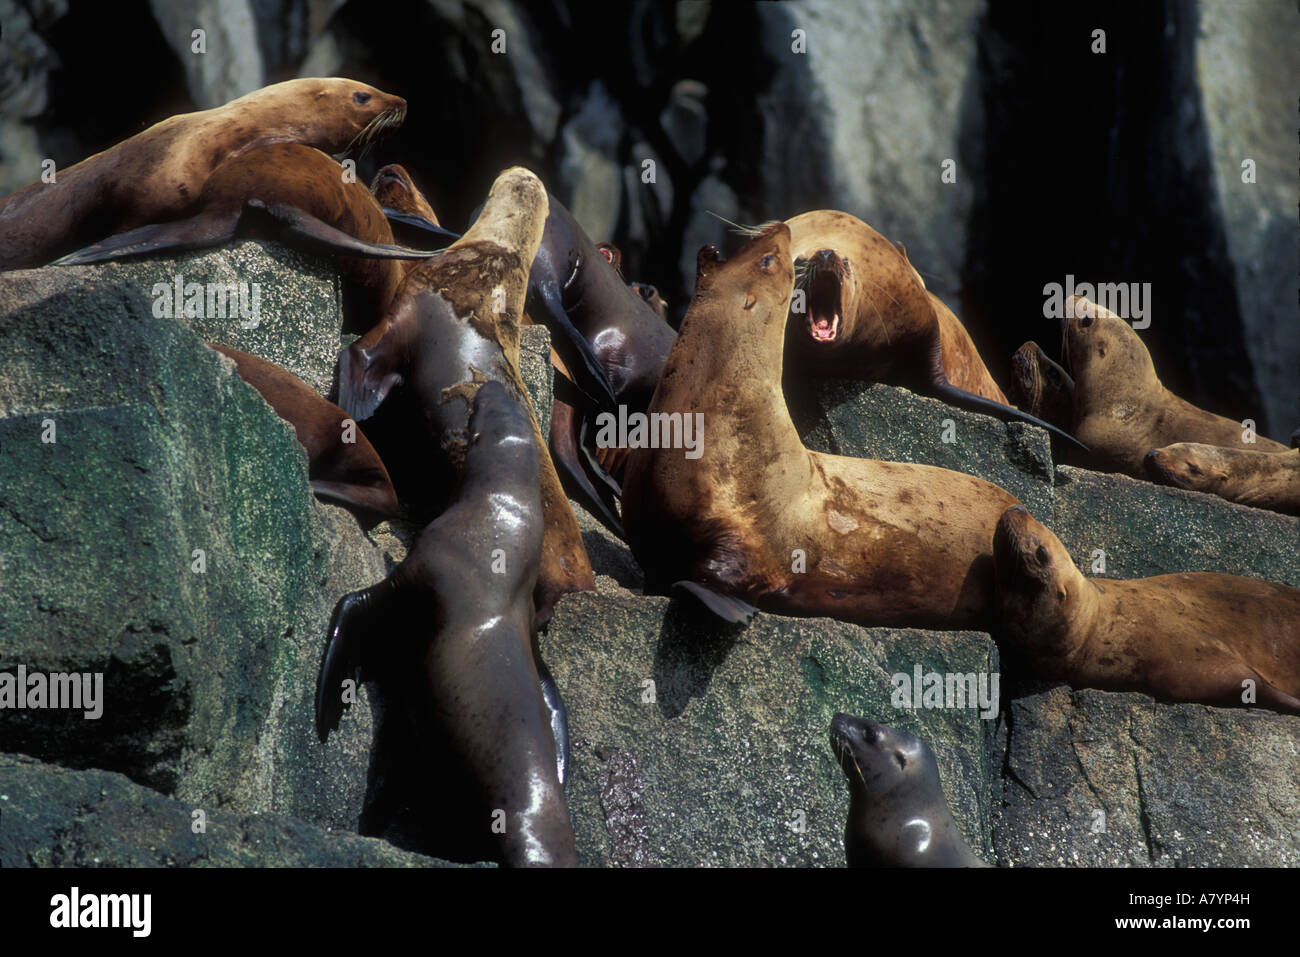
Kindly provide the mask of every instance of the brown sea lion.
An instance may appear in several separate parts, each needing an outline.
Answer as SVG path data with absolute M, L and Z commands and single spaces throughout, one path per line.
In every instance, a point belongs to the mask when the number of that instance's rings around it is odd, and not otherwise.
M 693 420 L 700 446 L 690 458 L 682 448 L 634 448 L 629 457 L 623 491 L 624 522 L 630 546 L 646 574 L 647 591 L 660 593 L 677 584 L 727 620 L 744 620 L 754 607 L 783 614 L 830 616 L 857 623 L 955 629 L 987 625 L 993 604 L 992 534 L 998 518 L 1017 499 L 989 482 L 940 468 L 819 454 L 804 447 L 787 410 L 781 384 L 784 331 L 794 279 L 789 227 L 780 222 L 767 227 L 726 263 L 712 246 L 699 252 L 695 294 L 649 409 L 652 432 L 677 419 L 677 433 L 659 438 L 658 446 L 685 442 L 685 426 Z
M 293 426 L 298 441 L 308 454 L 310 486 L 317 494 L 381 515 L 396 515 L 399 511 L 399 502 L 384 463 L 363 433 L 342 409 L 318 395 L 311 387 L 288 371 L 262 358 L 209 342 L 210 347 L 233 361 L 238 375 L 259 393 L 279 416 Z
M 1144 462 L 1149 450 L 1180 442 L 1196 442 L 1230 448 L 1285 452 L 1286 446 L 1257 435 L 1253 444 L 1245 441 L 1247 432 L 1242 423 L 1205 411 L 1178 397 L 1161 384 L 1148 351 L 1126 320 L 1086 299 L 1072 296 L 1067 299 L 1064 322 L 1066 359 L 1075 382 L 1073 421 L 1075 434 L 1090 450 L 1083 460 L 1088 467 L 1146 478 Z
M 1188 490 L 1210 493 L 1240 504 L 1300 516 L 1300 450 L 1269 452 L 1226 448 L 1198 443 L 1176 443 L 1149 452 L 1145 460 L 1148 476 L 1161 483 Z
M 1074 381 L 1062 367 L 1048 357 L 1037 343 L 1031 341 L 1023 344 L 1011 358 L 1012 377 L 1009 389 L 1015 404 L 1026 411 L 1067 431 L 1072 430 Z
M 848 867 L 985 867 L 989 866 L 971 851 L 952 815 L 939 778 L 935 756 L 927 744 L 915 736 L 863 718 L 837 713 L 831 721 L 829 740 L 849 784 L 850 806 L 845 832 L 845 847 Z
M 942 301 L 928 291 L 900 244 L 892 243 L 855 216 L 832 210 L 817 210 L 789 219 L 799 294 L 793 299 L 786 332 L 788 372 L 802 379 L 815 375 L 885 382 L 941 398 L 952 404 L 1006 420 L 1027 421 L 1074 441 L 1053 425 L 1012 407 L 987 370 L 964 327 Z
M 393 303 L 379 324 L 342 353 L 339 376 L 339 404 L 359 421 L 368 419 L 379 410 L 388 416 L 398 443 L 408 448 L 436 450 L 447 437 L 463 430 L 468 412 L 466 388 L 496 378 L 531 411 L 532 405 L 519 373 L 519 329 L 530 267 L 540 244 L 548 209 L 545 189 L 533 173 L 518 167 L 503 172 L 493 185 L 484 209 L 470 230 L 437 258 L 427 260 L 407 275 Z M 595 588 L 594 576 L 576 521 L 548 453 L 541 456 L 542 500 L 546 526 L 536 600 L 540 625 L 548 620 L 555 601 L 564 593 Z M 405 487 L 386 443 L 379 443 L 405 502 L 408 492 L 435 496 L 424 507 L 435 513 L 453 478 L 439 457 L 418 463 Z M 380 410 L 391 392 L 396 403 L 392 409 Z M 539 449 L 546 444 L 533 422 Z
M 380 169 L 371 183 L 371 191 L 391 224 L 397 224 L 394 233 L 402 229 L 401 240 L 408 245 L 417 246 L 428 242 L 429 234 L 454 242 L 460 235 L 443 228 L 430 203 L 418 188 L 405 168 L 398 164 L 390 164 Z M 417 261 L 408 261 L 403 265 L 406 272 L 416 267 Z
M 1084 688 L 1141 692 L 1163 700 L 1229 706 L 1253 703 L 1295 715 L 1300 711 L 1300 589 L 1250 578 L 1216 573 L 1181 573 L 1131 580 L 1085 579 L 1057 537 L 1021 507 L 1012 507 L 999 519 L 994 544 L 1002 632 L 1038 676 Z
M 387 218 L 370 191 L 345 175 L 344 167 L 325 153 L 308 146 L 279 143 L 244 151 L 219 166 L 203 185 L 193 214 L 182 220 L 145 226 L 119 233 L 58 259 L 56 265 L 81 265 L 146 255 L 219 246 L 240 235 L 277 239 L 295 246 L 337 254 L 344 285 L 345 331 L 367 331 L 379 320 L 406 275 L 406 263 L 416 264 L 436 252 L 397 247 Z
M 214 109 L 173 116 L 108 149 L 56 173 L 54 183 L 36 183 L 0 201 L 0 270 L 37 266 L 110 235 L 143 226 L 182 218 L 192 211 L 206 180 L 217 167 L 240 152 L 275 143 L 297 143 L 334 153 L 369 143 L 404 120 L 406 101 L 359 82 L 341 78 L 305 78 L 270 85 Z
M 446 844 L 432 850 L 466 861 L 491 856 L 509 866 L 577 866 L 574 839 L 556 763 L 556 750 L 536 664 L 532 600 L 544 530 L 538 488 L 539 454 L 530 413 L 497 381 L 488 381 L 474 393 L 459 488 L 449 508 L 421 532 L 406 559 L 381 583 L 342 598 L 334 611 L 317 685 L 316 726 L 322 742 L 337 725 L 344 707 L 342 682 L 349 676 L 374 677 L 395 687 L 420 741 L 423 759 L 437 762 L 438 779 L 425 814 Z

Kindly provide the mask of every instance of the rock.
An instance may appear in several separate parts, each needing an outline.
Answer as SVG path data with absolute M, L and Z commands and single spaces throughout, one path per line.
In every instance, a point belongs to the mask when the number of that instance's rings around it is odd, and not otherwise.
M 732 227 L 725 220 L 745 225 L 741 220 L 740 206 L 734 191 L 717 175 L 709 175 L 700 181 L 690 199 L 691 210 L 678 257 L 679 277 L 685 289 L 694 290 L 698 250 L 703 246 L 711 244 L 721 249 L 729 248 L 728 235 Z
M 150 0 L 150 7 L 164 37 L 184 68 L 190 95 L 200 109 L 213 108 L 266 85 L 266 80 L 258 40 L 256 20 L 249 0 Z M 203 52 L 195 52 L 193 32 L 197 29 L 205 31 Z
M 0 24 L 4 25 L 0 40 L 0 198 L 38 181 L 42 171 L 41 163 L 48 155 L 41 147 L 33 121 L 46 111 L 49 100 L 49 75 L 61 66 L 59 57 L 42 38 L 32 20 L 51 22 L 66 14 L 66 3 L 50 4 L 42 16 L 35 16 L 14 0 L 0 0 Z
M 117 773 L 98 770 L 74 771 L 40 762 L 26 756 L 0 753 L 0 859 L 6 867 L 177 867 L 206 866 L 253 867 L 456 867 L 460 865 L 399 850 L 384 842 L 347 833 L 335 833 L 282 814 L 232 813 L 207 805 L 172 800 Z M 194 809 L 202 809 L 205 831 L 194 834 Z
M 548 436 L 553 405 L 553 369 L 551 361 L 550 335 L 545 326 L 527 325 L 520 328 L 520 373 L 531 400 L 543 436 Z
M 708 91 L 706 85 L 696 80 L 684 79 L 674 84 L 669 94 L 669 100 L 660 117 L 660 125 L 676 148 L 679 156 L 684 164 L 689 167 L 697 165 L 704 156 L 707 143 L 708 113 L 706 106 Z
M 1196 73 L 1203 99 L 1215 184 L 1223 216 L 1247 349 L 1263 403 L 1259 432 L 1281 440 L 1300 422 L 1300 396 L 1296 388 L 1296 373 L 1300 365 L 1300 338 L 1296 334 L 1295 264 L 1300 258 L 1300 231 L 1296 227 L 1295 212 L 1300 203 L 1300 188 L 1295 169 L 1295 78 L 1300 72 L 1300 11 L 1292 3 L 1255 7 L 1220 0 L 1204 0 L 1198 5 L 1201 20 L 1196 49 Z M 1243 160 L 1254 162 L 1254 182 L 1243 182 Z
M 566 204 L 574 217 L 596 242 L 612 237 L 619 217 L 622 177 L 618 149 L 624 125 L 620 110 L 602 83 L 593 81 L 579 110 L 565 125 L 561 133 L 560 177 L 570 201 Z
M 1300 781 L 1294 773 L 1300 758 L 1300 718 L 1258 710 L 1223 709 L 1191 704 L 1160 704 L 1143 695 L 1057 688 L 1014 700 L 1000 725 L 1003 753 L 994 762 L 1004 769 L 992 827 L 999 865 L 1007 866 L 1212 866 L 1217 867 L 1294 866 L 1300 863 Z
M 155 318 L 147 283 L 88 278 L 80 271 L 45 269 L 0 276 L 0 562 L 0 670 L 103 672 L 106 704 L 99 721 L 52 711 L 0 711 L 5 747 L 57 764 L 113 770 L 178 799 L 239 812 L 281 812 L 327 826 L 352 827 L 361 804 L 370 742 L 367 708 L 326 748 L 316 743 L 311 725 L 315 675 L 329 614 L 342 593 L 370 584 L 384 574 L 383 554 L 366 540 L 352 515 L 314 501 L 306 482 L 306 457 L 286 424 L 190 331 L 174 320 Z M 52 422 L 54 443 L 40 441 Z
M 969 632 L 930 633 L 903 629 L 865 629 L 827 619 L 798 619 L 760 614 L 745 628 L 720 629 L 690 606 L 663 598 L 615 597 L 586 593 L 562 598 L 541 648 L 567 702 L 574 766 L 566 792 L 583 865 L 662 864 L 666 866 L 841 866 L 849 791 L 828 743 L 829 721 L 837 710 L 865 715 L 925 736 L 935 751 L 950 805 L 971 846 L 990 859 L 990 786 L 995 773 L 984 741 L 991 724 L 969 709 L 897 710 L 890 704 L 890 674 L 914 672 L 996 673 L 998 653 L 987 635 Z
M 794 420 L 807 446 L 815 451 L 944 467 L 980 477 L 1008 490 L 1059 537 L 1086 575 L 1124 579 L 1187 571 L 1214 571 L 1255 577 L 1300 587 L 1300 566 L 1295 543 L 1300 540 L 1300 517 L 1237 505 L 1217 497 L 1160 486 L 1147 481 L 1064 466 L 1053 467 L 1050 445 L 1045 430 L 961 410 L 940 401 L 886 385 L 829 380 L 810 389 L 787 383 L 787 395 Z M 1096 550 L 1105 551 L 1105 571 L 1091 571 Z M 951 420 L 956 442 L 944 443 L 944 422 Z

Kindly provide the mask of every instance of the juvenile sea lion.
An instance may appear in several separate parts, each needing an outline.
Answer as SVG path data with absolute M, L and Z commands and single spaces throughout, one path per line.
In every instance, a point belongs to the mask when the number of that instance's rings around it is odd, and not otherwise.
M 1062 367 L 1048 357 L 1037 343 L 1031 341 L 1023 344 L 1012 357 L 1011 397 L 1020 408 L 1067 431 L 1072 429 L 1074 381 Z
M 1145 693 L 1163 700 L 1241 707 L 1246 689 L 1253 686 L 1258 705 L 1287 713 L 1300 713 L 1300 589 L 1247 577 L 1213 573 L 1181 573 L 1131 580 L 1085 579 L 1055 535 L 1020 506 L 1009 508 L 998 522 L 994 544 L 1002 632 L 1036 675 L 1077 687 Z
M 1067 362 L 1075 382 L 1073 421 L 1075 434 L 1090 450 L 1083 463 L 1099 470 L 1114 471 L 1141 478 L 1146 476 L 1144 461 L 1149 450 L 1180 442 L 1196 442 L 1230 448 L 1285 452 L 1286 446 L 1258 435 L 1253 445 L 1244 441 L 1246 431 L 1241 423 L 1203 410 L 1173 394 L 1161 384 L 1147 349 L 1126 320 L 1084 298 L 1071 296 L 1067 301 L 1063 320 Z
M 391 164 L 379 169 L 371 185 L 371 191 L 389 221 L 407 227 L 416 227 L 402 241 L 412 245 L 418 245 L 422 242 L 419 236 L 433 234 L 454 242 L 460 234 L 443 229 L 435 212 L 423 193 L 418 189 L 406 169 L 399 164 Z M 407 271 L 415 267 L 416 261 L 409 261 L 404 265 Z
M 317 494 L 381 515 L 397 515 L 399 502 L 384 464 L 370 442 L 355 424 L 348 428 L 349 416 L 340 408 L 321 397 L 304 382 L 284 369 L 261 358 L 210 342 L 210 347 L 233 361 L 238 375 L 259 393 L 279 416 L 289 422 L 308 456 L 310 485 Z
M 56 265 L 81 265 L 131 257 L 218 246 L 234 239 L 237 234 L 277 239 L 296 246 L 337 254 L 344 283 L 344 312 L 347 331 L 371 329 L 391 301 L 408 270 L 399 258 L 414 264 L 435 253 L 396 246 L 387 218 L 369 190 L 344 175 L 344 167 L 322 151 L 298 144 L 277 143 L 245 151 L 221 164 L 203 185 L 193 212 L 188 218 L 124 231 L 59 259 Z
M 1198 443 L 1176 443 L 1148 452 L 1145 462 L 1149 476 L 1160 483 L 1188 490 L 1210 493 L 1241 504 L 1300 516 L 1300 450 L 1269 452 L 1226 448 Z
M 925 742 L 912 735 L 863 718 L 837 713 L 830 725 L 831 746 L 849 783 L 850 808 L 845 831 L 845 845 L 848 867 L 985 867 L 990 866 L 973 853 L 958 828 L 944 794 L 933 752 Z
M 429 819 L 444 822 L 453 855 L 480 860 L 482 845 L 495 845 L 495 859 L 512 866 L 577 866 L 574 838 L 556 768 L 556 750 L 536 668 L 532 599 L 543 535 L 538 487 L 539 456 L 530 415 L 499 382 L 488 381 L 474 395 L 460 486 L 450 508 L 421 532 L 407 558 L 381 583 L 342 598 L 334 611 L 317 685 L 316 724 L 322 742 L 337 727 L 343 707 L 342 680 L 355 673 L 393 682 L 416 731 L 440 769 L 437 792 L 430 795 Z M 469 789 L 465 795 L 446 795 L 460 783 Z M 493 828 L 493 815 L 503 815 L 501 829 Z
M 440 255 L 408 273 L 384 319 L 340 356 L 339 404 L 359 421 L 369 419 L 393 392 L 397 407 L 386 411 L 403 447 L 436 450 L 447 437 L 463 429 L 468 411 L 466 390 L 481 382 L 496 378 L 531 412 L 532 405 L 519 373 L 519 327 L 528 279 L 547 216 L 547 193 L 535 175 L 519 167 L 500 174 L 477 221 L 465 235 Z M 548 620 L 555 601 L 564 593 L 595 588 L 594 575 L 575 519 L 548 453 L 541 453 L 542 500 L 546 526 L 536 599 L 540 625 Z M 420 463 L 407 488 L 435 497 L 423 509 L 436 513 L 452 479 L 442 456 Z M 388 460 L 405 501 L 407 494 L 393 460 Z M 538 448 L 546 447 L 534 420 Z M 389 446 L 379 443 L 387 457 Z
M 827 376 L 886 382 L 938 397 L 954 405 L 1000 418 L 1031 422 L 1073 441 L 1053 425 L 1012 407 L 987 370 L 964 327 L 943 302 L 928 291 L 900 245 L 889 241 L 855 216 L 832 210 L 817 210 L 789 219 L 800 300 L 792 301 L 787 331 L 787 366 L 797 376 Z
M 361 83 L 340 78 L 306 78 L 270 85 L 213 109 L 170 117 L 113 147 L 57 172 L 54 183 L 36 183 L 0 201 L 0 270 L 38 266 L 111 234 L 184 217 L 192 210 L 206 180 L 224 161 L 247 150 L 275 143 L 299 143 L 332 153 L 367 144 L 404 120 L 406 101 Z
M 678 420 L 679 432 L 656 444 L 673 445 L 690 421 L 702 422 L 700 455 L 691 459 L 679 448 L 634 448 L 628 457 L 622 511 L 630 547 L 646 574 L 647 591 L 661 593 L 675 584 L 694 594 L 722 618 L 741 621 L 756 607 L 784 614 L 830 616 L 857 623 L 954 629 L 987 626 L 993 602 L 992 533 L 1000 514 L 1017 499 L 991 483 L 946 469 L 819 454 L 804 447 L 789 416 L 781 385 L 784 328 L 794 281 L 789 227 L 777 222 L 760 231 L 735 257 L 723 263 L 713 246 L 699 252 L 695 294 L 650 405 L 651 430 Z

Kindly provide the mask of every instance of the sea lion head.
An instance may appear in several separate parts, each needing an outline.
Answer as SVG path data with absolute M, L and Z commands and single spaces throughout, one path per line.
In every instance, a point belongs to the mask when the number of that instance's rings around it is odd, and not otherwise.
M 1072 651 L 1071 624 L 1090 600 L 1092 586 L 1080 573 L 1063 545 L 1051 531 L 1035 520 L 1023 506 L 1017 505 L 1005 510 L 996 527 L 993 546 L 999 607 L 1005 632 L 1031 654 L 1058 656 Z
M 1011 358 L 1012 373 L 1010 393 L 1016 405 L 1032 414 L 1067 428 L 1071 424 L 1060 419 L 1068 419 L 1073 405 L 1074 382 L 1067 372 L 1048 357 L 1036 342 L 1031 341 L 1023 344 Z
M 1159 483 L 1189 490 L 1212 492 L 1226 485 L 1229 477 L 1229 469 L 1222 450 L 1214 446 L 1197 443 L 1186 442 L 1172 444 L 1163 448 L 1149 450 L 1143 463 L 1149 475 Z
M 510 397 L 504 385 L 496 380 L 489 380 L 480 387 L 475 395 L 468 424 L 468 445 L 465 456 L 467 474 L 484 466 L 494 475 L 505 468 L 513 475 L 532 475 L 534 485 L 539 465 L 539 456 L 529 416 L 521 404 Z
M 844 318 L 851 303 L 856 281 L 850 261 L 831 248 L 823 248 L 795 261 L 796 286 L 804 295 L 804 312 L 802 316 L 792 315 L 792 321 L 801 322 L 810 340 L 815 343 L 831 343 L 837 339 L 844 325 Z
M 401 126 L 406 116 L 406 101 L 367 84 L 337 76 L 325 76 L 290 80 L 257 90 L 240 99 L 248 100 L 259 109 L 272 109 L 286 114 L 293 122 L 316 131 L 310 139 L 313 145 L 327 153 L 348 153 L 368 146 L 389 131 Z
M 1102 401 L 1109 402 L 1120 396 L 1148 390 L 1159 383 L 1148 351 L 1127 321 L 1106 309 L 1082 297 L 1072 296 L 1067 299 L 1063 327 L 1064 350 L 1070 371 L 1081 388 L 1076 391 L 1076 398 L 1096 396 Z
M 440 225 L 436 214 L 422 193 L 415 185 L 408 172 L 399 164 L 389 164 L 379 169 L 371 185 L 371 191 L 380 205 L 402 212 L 422 216 L 435 225 Z
M 852 795 L 878 802 L 894 791 L 923 784 L 939 788 L 935 759 L 928 745 L 915 736 L 864 718 L 838 713 L 833 717 L 830 727 L 831 746 L 846 776 Z
M 759 228 L 752 237 L 732 258 L 724 260 L 715 246 L 703 246 L 697 256 L 697 275 L 692 310 L 699 303 L 722 309 L 722 314 L 751 326 L 756 323 L 765 330 L 775 329 L 782 336 L 794 280 L 794 269 L 790 254 L 790 229 L 785 223 L 773 222 Z
M 666 316 L 668 304 L 661 296 L 656 286 L 648 284 L 634 282 L 629 285 L 655 313 L 661 319 L 666 320 Z

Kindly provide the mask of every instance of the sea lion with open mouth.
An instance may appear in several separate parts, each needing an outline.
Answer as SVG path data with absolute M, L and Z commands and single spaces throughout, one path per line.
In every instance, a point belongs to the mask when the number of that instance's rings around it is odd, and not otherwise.
M 1145 693 L 1161 700 L 1227 706 L 1254 704 L 1294 715 L 1300 713 L 1300 589 L 1247 577 L 1207 572 L 1170 574 L 1131 580 L 1085 579 L 1058 538 L 1021 506 L 1009 508 L 998 522 L 994 545 L 1002 633 L 1038 677 L 1068 682 L 1072 687 Z
M 213 109 L 170 117 L 110 148 L 56 173 L 54 182 L 39 182 L 0 200 L 0 270 L 39 266 L 112 234 L 185 217 L 194 209 L 204 184 L 215 169 L 241 152 L 275 143 L 296 143 L 333 153 L 365 145 L 404 121 L 406 101 L 359 82 L 341 78 L 304 78 L 270 85 Z
M 699 252 L 695 294 L 649 408 L 651 423 L 677 425 L 683 438 L 687 416 L 703 422 L 695 455 L 689 458 L 670 433 L 658 448 L 634 448 L 628 458 L 623 499 L 624 523 L 632 551 L 646 573 L 646 591 L 661 593 L 674 586 L 692 593 L 724 620 L 745 621 L 756 607 L 783 614 L 829 616 L 862 624 L 956 629 L 989 626 L 993 600 L 992 535 L 999 516 L 1017 499 L 990 482 L 942 468 L 827 455 L 809 451 L 799 438 L 783 397 L 781 378 L 786 319 L 794 283 L 789 226 L 777 222 L 764 228 L 728 262 L 711 246 Z

